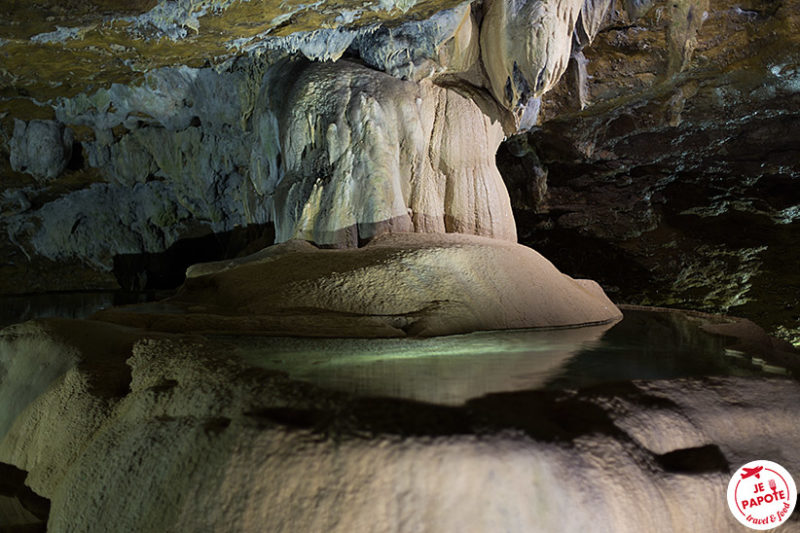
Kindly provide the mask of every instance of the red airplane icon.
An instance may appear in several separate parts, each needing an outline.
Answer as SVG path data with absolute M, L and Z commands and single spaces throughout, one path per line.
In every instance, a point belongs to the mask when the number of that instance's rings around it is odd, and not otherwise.
M 763 470 L 763 466 L 757 466 L 759 467 L 751 468 L 744 468 L 745 473 L 742 473 L 742 479 L 745 479 L 754 475 L 758 479 L 760 479 L 760 475 L 759 473 Z

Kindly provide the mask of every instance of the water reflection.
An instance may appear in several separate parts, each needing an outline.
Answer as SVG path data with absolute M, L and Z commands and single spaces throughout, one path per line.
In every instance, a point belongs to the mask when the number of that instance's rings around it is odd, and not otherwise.
M 47 293 L 18 295 L 0 295 L 0 328 L 16 323 L 38 318 L 56 317 L 81 319 L 89 316 L 102 309 L 114 306 L 148 302 L 163 298 L 172 294 L 175 291 L 156 291 L 138 292 L 116 291 L 82 291 L 76 292 Z
M 759 374 L 759 368 L 751 364 L 751 357 L 735 358 L 726 353 L 725 346 L 730 342 L 723 337 L 710 334 L 702 330 L 695 321 L 680 312 L 626 311 L 625 318 L 608 331 L 597 345 L 580 352 L 566 364 L 561 374 L 547 383 L 547 388 L 561 388 L 592 385 L 605 382 L 641 379 L 664 379 L 694 376 L 727 375 L 749 376 Z
M 456 405 L 491 392 L 567 388 L 634 379 L 664 379 L 689 376 L 716 375 L 755 375 L 761 372 L 746 358 L 726 357 L 725 339 L 706 333 L 683 314 L 629 311 L 623 320 L 615 325 L 561 330 L 486 332 L 427 339 L 284 339 L 274 338 L 237 340 L 241 357 L 256 365 L 288 372 L 290 376 L 328 388 L 364 395 L 397 397 L 440 404 Z

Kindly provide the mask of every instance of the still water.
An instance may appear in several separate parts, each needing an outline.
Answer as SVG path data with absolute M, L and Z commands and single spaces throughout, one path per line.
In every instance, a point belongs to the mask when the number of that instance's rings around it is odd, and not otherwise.
M 136 292 L 112 291 L 78 291 L 74 292 L 47 293 L 18 295 L 0 295 L 0 328 L 16 323 L 39 318 L 55 317 L 80 319 L 85 318 L 102 309 L 114 306 L 148 302 L 170 296 L 175 291 L 158 291 Z
M 421 339 L 347 339 L 240 337 L 231 340 L 239 356 L 254 366 L 286 372 L 292 378 L 313 383 L 322 387 L 362 395 L 395 397 L 448 405 L 459 405 L 470 399 L 494 392 L 545 389 L 566 389 L 620 381 L 720 375 L 752 376 L 787 372 L 782 368 L 766 365 L 751 356 L 728 349 L 729 340 L 703 331 L 695 319 L 679 312 L 629 311 L 622 321 L 612 325 L 567 329 L 495 331 Z M 166 297 L 168 293 L 82 292 L 0 297 L 0 327 L 25 320 L 50 316 L 84 318 L 101 309 L 117 305 L 146 302 Z
M 693 319 L 679 313 L 627 311 L 623 320 L 615 325 L 543 331 L 525 330 L 477 333 L 425 339 L 384 339 L 378 340 L 257 338 L 237 339 L 239 355 L 254 365 L 287 372 L 291 377 L 331 389 L 366 395 L 397 397 L 453 406 L 492 392 L 573 388 L 620 381 L 720 375 L 752 376 L 786 372 L 781 368 L 763 365 L 748 355 L 727 349 L 728 339 L 704 332 Z

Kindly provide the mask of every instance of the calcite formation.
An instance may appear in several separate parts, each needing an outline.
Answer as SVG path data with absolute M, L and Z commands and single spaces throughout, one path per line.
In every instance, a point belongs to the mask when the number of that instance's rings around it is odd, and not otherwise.
M 0 291 L 116 286 L 109 272 L 147 288 L 151 272 L 118 270 L 203 235 L 223 239 L 246 227 L 272 227 L 277 245 L 244 258 L 194 266 L 179 294 L 167 301 L 101 312 L 90 321 L 48 320 L 17 325 L 0 332 L 0 470 L 26 479 L 0 494 L 0 505 L 21 529 L 46 519 L 49 530 L 490 531 L 723 531 L 737 525 L 722 503 L 731 467 L 764 455 L 796 471 L 800 390 L 793 379 L 706 377 L 627 382 L 577 389 L 499 393 L 448 406 L 324 390 L 265 368 L 242 334 L 374 337 L 430 336 L 486 329 L 594 325 L 579 334 L 593 339 L 621 315 L 597 283 L 567 277 L 540 255 L 516 243 L 516 237 L 583 265 L 604 266 L 640 297 L 683 302 L 690 296 L 727 309 L 744 302 L 768 254 L 785 279 L 796 281 L 798 203 L 791 188 L 797 173 L 798 15 L 797 2 L 738 4 L 700 0 L 651 1 L 541 0 L 315 2 L 254 0 L 41 0 L 0 6 L 0 170 L 3 180 Z M 796 354 L 757 329 L 757 342 L 730 348 L 725 357 L 756 353 L 762 369 L 797 372 Z M 784 228 L 776 246 L 755 232 L 730 240 L 734 224 L 766 222 Z M 669 290 L 637 291 L 640 272 L 669 280 Z M 724 335 L 743 329 L 742 323 L 705 317 Z M 789 305 L 783 328 L 797 320 L 785 286 L 772 286 Z M 509 197 L 494 156 L 502 145 L 500 161 L 513 192 Z M 563 366 L 562 351 L 557 356 L 532 369 Z M 269 339 L 302 350 L 305 339 Z M 693 235 L 697 218 L 717 223 Z
M 276 243 L 300 239 L 321 247 L 360 247 L 385 233 L 464 234 L 514 242 L 517 238 L 510 201 L 494 159 L 503 137 L 534 120 L 539 98 L 563 72 L 580 8 L 574 3 L 527 1 L 514 18 L 504 15 L 520 6 L 497 0 L 480 10 L 468 3 L 446 8 L 424 20 L 410 20 L 398 25 L 355 23 L 355 12 L 345 24 L 272 36 L 272 28 L 235 44 L 242 52 L 208 67 L 165 67 L 151 70 L 142 85 L 118 84 L 51 102 L 57 121 L 17 121 L 10 157 L 20 171 L 29 132 L 64 132 L 56 148 L 82 128 L 81 144 L 87 167 L 97 170 L 103 179 L 32 209 L 22 203 L 7 221 L 10 238 L 29 258 L 37 255 L 58 261 L 76 258 L 100 270 L 112 270 L 120 256 L 161 251 L 203 222 L 214 232 L 230 231 L 240 224 L 274 224 Z M 285 315 L 297 309 L 387 321 L 385 332 L 434 335 L 489 328 L 556 327 L 606 323 L 621 315 L 598 286 L 564 277 L 540 256 L 494 243 L 433 237 L 409 241 L 392 253 L 385 242 L 354 256 L 310 254 L 307 258 L 290 246 L 291 261 L 274 261 L 289 272 L 304 272 L 302 261 L 317 264 L 296 288 L 278 272 L 251 272 L 251 289 L 266 288 L 255 307 L 239 302 L 240 293 L 203 294 L 206 299 L 229 298 L 228 307 L 244 309 L 256 317 Z M 173 25 L 199 31 L 199 18 L 211 11 L 230 13 L 233 2 L 188 4 L 178 13 L 168 4 L 158 4 L 144 15 L 128 19 L 135 35 L 150 26 L 172 41 L 188 36 Z M 86 33 L 76 28 L 59 28 L 30 38 L 37 44 L 67 43 Z M 225 330 L 220 317 L 233 317 L 229 308 L 184 329 Z M 506 33 L 529 27 L 533 35 L 519 48 L 507 49 Z M 522 64 L 522 73 L 492 69 L 490 63 L 500 59 Z M 515 83 L 519 94 L 499 98 L 496 88 Z M 190 280 L 183 294 L 192 302 L 198 284 Z M 352 272 L 347 280 L 328 276 L 327 271 Z M 549 80 L 527 89 L 533 74 Z M 138 273 L 130 277 L 146 287 L 148 275 Z M 41 144 L 52 140 L 50 134 L 35 139 Z M 276 329 L 262 320 L 263 331 Z
M 110 271 L 115 255 L 159 252 L 200 225 L 214 232 L 229 231 L 243 224 L 274 223 L 277 242 L 300 237 L 328 246 L 356 246 L 385 231 L 458 232 L 515 240 L 516 232 L 507 194 L 493 159 L 503 136 L 535 123 L 539 97 L 553 85 L 567 67 L 576 24 L 587 34 L 583 20 L 597 9 L 574 2 L 505 2 L 498 0 L 478 8 L 467 3 L 447 7 L 425 18 L 392 25 L 374 21 L 360 11 L 336 20 L 332 27 L 279 32 L 269 29 L 236 42 L 236 52 L 215 66 L 196 68 L 185 66 L 148 69 L 144 84 L 117 84 L 51 101 L 58 131 L 77 132 L 85 165 L 102 175 L 100 182 L 34 209 L 16 210 L 6 223 L 10 235 L 29 258 L 42 256 L 55 261 L 78 259 L 98 270 Z M 238 3 L 190 3 L 177 10 L 167 2 L 129 20 L 128 35 L 148 37 L 148 27 L 164 40 L 192 39 L 191 31 L 202 34 L 201 20 L 213 13 L 224 19 L 236 13 Z M 95 31 L 64 27 L 31 36 L 31 43 L 60 48 Z M 18 162 L 26 158 L 20 132 L 9 145 L 13 168 L 42 176 L 64 169 L 51 162 L 46 172 Z M 99 216 L 97 206 L 113 201 L 136 205 L 132 219 L 126 210 Z M 36 142 L 53 144 L 50 135 L 38 135 Z M 515 44 L 508 35 L 528 36 Z M 32 131 L 44 122 L 30 122 Z M 61 151 L 60 140 L 50 151 Z M 286 19 L 264 21 L 280 25 Z
M 426 185 L 426 206 L 414 206 L 408 192 L 370 206 L 338 185 L 317 185 L 309 166 L 286 177 L 285 128 L 270 109 L 265 74 L 287 58 L 305 58 L 320 72 L 361 62 L 387 87 L 389 77 L 469 100 L 507 135 L 538 125 L 529 137 L 501 144 L 501 173 L 510 187 L 522 238 L 573 273 L 600 279 L 624 300 L 728 311 L 768 321 L 772 331 L 797 341 L 797 220 L 795 128 L 798 86 L 797 2 L 674 1 L 368 2 L 356 5 L 219 1 L 75 2 L 64 5 L 51 1 L 3 5 L 0 21 L 3 91 L 0 95 L 0 159 L 5 189 L 1 199 L 4 263 L 0 268 L 4 292 L 119 286 L 115 279 L 160 279 L 162 272 L 120 270 L 118 258 L 159 253 L 188 238 L 274 224 L 281 240 L 301 235 L 335 246 L 362 244 L 377 232 L 445 226 L 463 231 L 511 236 L 501 192 L 493 191 L 492 205 L 435 205 L 441 184 L 462 171 L 481 168 L 472 186 L 492 185 L 494 138 L 481 143 L 481 164 L 446 172 Z M 337 179 L 359 179 L 359 171 L 342 163 Z M 384 161 L 381 176 L 392 176 L 397 166 Z M 447 209 L 468 222 L 447 224 Z M 406 177 L 381 181 L 402 190 Z M 329 147 L 315 144 L 314 154 L 332 153 Z M 411 223 L 432 213 L 436 222 Z M 424 127 L 410 137 L 426 138 Z M 732 224 L 744 231 L 724 232 Z M 383 134 L 396 126 L 383 123 Z
M 63 124 L 56 121 L 33 120 L 29 122 L 15 120 L 13 135 L 9 143 L 10 163 L 13 170 L 28 173 L 37 178 L 45 180 L 51 180 L 57 177 L 65 170 L 72 154 L 73 135 L 71 129 L 65 128 Z
M 797 177 L 800 173 L 798 144 L 800 51 L 797 3 L 752 2 L 746 5 L 722 1 L 709 4 L 689 2 L 643 8 L 640 18 L 621 18 L 619 24 L 602 30 L 584 50 L 588 77 L 582 88 L 590 105 L 580 112 L 571 68 L 557 87 L 543 97 L 541 125 L 502 147 L 499 164 L 513 200 L 521 241 L 535 246 L 563 270 L 600 280 L 616 300 L 652 305 L 668 305 L 748 316 L 786 339 L 800 344 L 800 281 L 797 276 L 800 225 Z M 546 174 L 547 196 L 531 184 L 540 183 Z
M 494 97 L 508 107 L 524 106 L 528 99 L 540 96 L 553 87 L 565 70 L 570 57 L 575 26 L 583 4 L 582 0 L 521 2 L 500 0 L 494 0 L 486 3 L 484 20 L 481 35 L 481 45 L 484 61 Z
M 171 333 L 191 331 L 332 337 L 391 337 L 444 335 L 483 330 L 571 327 L 613 323 L 623 316 L 598 285 L 590 280 L 574 280 L 558 271 L 552 264 L 533 250 L 514 243 L 470 235 L 401 233 L 381 236 L 359 249 L 321 250 L 305 241 L 293 240 L 239 260 L 195 265 L 188 270 L 188 279 L 176 296 L 158 303 L 112 309 L 98 313 L 95 319 Z
M 359 245 L 384 230 L 438 233 L 452 232 L 487 236 L 516 241 L 516 231 L 506 190 L 493 157 L 503 137 L 502 126 L 485 114 L 473 101 L 454 90 L 439 87 L 429 82 L 414 83 L 400 80 L 351 63 L 341 62 L 334 64 L 275 67 L 268 95 L 279 130 L 281 167 L 274 179 L 274 217 L 278 242 L 298 237 L 322 245 Z

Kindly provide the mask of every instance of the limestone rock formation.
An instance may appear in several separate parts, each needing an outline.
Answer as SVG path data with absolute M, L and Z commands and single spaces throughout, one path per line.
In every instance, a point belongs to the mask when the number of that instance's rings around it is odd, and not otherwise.
M 616 301 L 653 305 L 666 305 L 746 316 L 786 339 L 800 344 L 800 287 L 796 273 L 799 258 L 800 204 L 797 185 L 800 157 L 798 149 L 800 46 L 796 31 L 800 10 L 797 3 L 753 2 L 747 5 L 723 1 L 711 3 L 642 4 L 641 9 L 618 13 L 619 24 L 605 27 L 583 51 L 588 76 L 582 88 L 569 73 L 542 101 L 542 123 L 530 133 L 505 144 L 499 166 L 508 182 L 522 241 L 536 248 L 564 271 L 599 280 Z M 580 111 L 575 93 L 583 90 L 590 105 Z M 540 183 L 546 175 L 546 197 L 530 184 Z
M 382 26 L 372 31 L 362 33 L 355 38 L 351 46 L 368 66 L 381 70 L 395 77 L 412 80 L 419 80 L 447 73 L 461 73 L 470 70 L 479 60 L 479 31 L 473 12 L 471 4 L 466 2 L 454 8 L 442 11 L 425 20 L 407 22 L 394 27 L 390 26 Z
M 52 180 L 64 171 L 72 155 L 73 135 L 71 130 L 57 121 L 41 120 L 33 120 L 28 123 L 15 119 L 13 135 L 9 143 L 10 163 L 14 171 L 25 172 L 43 180 Z
M 474 234 L 516 241 L 516 231 L 506 190 L 493 159 L 503 135 L 502 126 L 462 94 L 427 83 L 405 82 L 345 61 L 333 64 L 279 65 L 272 69 L 267 97 L 279 124 L 281 172 L 276 181 L 274 203 L 277 242 L 299 237 L 320 244 L 357 246 L 384 230 Z
M 282 133 L 262 98 L 264 73 L 283 58 L 300 55 L 311 61 L 360 61 L 391 76 L 439 87 L 473 100 L 484 113 L 502 123 L 506 134 L 535 124 L 541 95 L 542 128 L 532 136 L 530 154 L 502 166 L 523 182 L 511 192 L 521 205 L 539 204 L 549 179 L 549 217 L 521 213 L 524 242 L 551 250 L 603 250 L 593 264 L 620 253 L 638 270 L 621 278 L 651 280 L 660 286 L 640 302 L 676 304 L 765 316 L 789 338 L 798 328 L 793 290 L 771 290 L 769 280 L 779 277 L 781 286 L 796 287 L 792 271 L 783 265 L 794 264 L 797 202 L 792 192 L 793 136 L 797 90 L 797 3 L 680 1 L 610 2 L 605 1 L 369 2 L 357 8 L 284 2 L 281 7 L 262 0 L 243 2 L 75 2 L 63 7 L 51 1 L 0 6 L 0 75 L 7 90 L 0 95 L 0 165 L 6 189 L 0 198 L 2 243 L 4 292 L 117 286 L 111 273 L 116 255 L 158 254 L 183 239 L 271 223 L 277 207 L 291 228 L 306 207 L 277 205 L 273 197 L 286 161 L 278 161 Z M 28 124 L 57 120 L 76 136 L 75 164 L 51 180 L 71 145 L 51 134 L 49 161 L 35 179 L 21 172 L 21 137 L 14 134 L 15 119 Z M 741 243 L 711 235 L 660 239 L 694 216 L 705 223 L 731 216 L 755 232 Z M 608 241 L 612 249 L 590 243 L 562 246 L 558 241 L 576 236 Z M 134 206 L 105 216 L 96 216 L 101 202 Z M 614 286 L 620 281 L 590 270 L 580 271 Z M 402 217 L 401 202 L 379 211 Z M 504 104 L 517 114 L 512 119 L 497 109 Z M 346 235 L 348 244 L 357 241 L 357 228 Z M 682 201 L 693 196 L 703 198 L 691 206 Z M 366 226 L 379 217 L 367 215 Z
M 285 345 L 302 352 L 312 340 L 269 336 L 353 337 L 346 342 L 404 342 L 410 359 L 420 337 L 502 328 L 595 326 L 573 333 L 592 340 L 621 313 L 595 282 L 572 279 L 531 249 L 517 244 L 510 199 L 515 199 L 522 242 L 552 252 L 573 273 L 589 266 L 627 300 L 743 310 L 755 285 L 784 313 L 771 324 L 796 341 L 798 221 L 796 132 L 800 71 L 797 0 L 783 2 L 544 0 L 367 0 L 358 4 L 259 0 L 43 0 L 0 5 L 0 234 L 0 292 L 116 286 L 109 272 L 129 265 L 116 284 L 147 288 L 148 270 L 137 267 L 191 239 L 223 239 L 246 226 L 262 226 L 281 243 L 244 258 L 194 266 L 178 295 L 164 301 L 102 311 L 88 321 L 43 320 L 0 330 L 0 475 L 12 471 L 41 500 L 35 513 L 23 502 L 19 480 L 0 500 L 23 525 L 48 515 L 49 530 L 330 531 L 723 531 L 737 525 L 723 504 L 731 467 L 764 455 L 796 471 L 800 388 L 794 379 L 764 375 L 800 371 L 795 353 L 757 331 L 757 341 L 735 345 L 707 336 L 717 358 L 744 361 L 746 377 L 710 376 L 636 380 L 595 385 L 532 390 L 527 385 L 443 405 L 319 388 L 266 366 L 257 347 Z M 529 371 L 564 369 L 572 349 L 531 353 Z M 512 168 L 512 196 L 505 189 L 494 157 L 505 136 L 531 129 L 501 150 L 501 169 Z M 728 319 L 700 317 L 725 335 L 745 327 Z
M 127 25 L 98 24 L 91 9 L 71 11 L 83 25 L 38 29 L 27 42 L 55 54 L 76 55 L 69 42 L 99 38 L 98 32 L 110 32 L 120 40 L 111 49 L 134 70 L 155 39 L 169 39 L 190 65 L 153 63 L 133 82 L 106 66 L 90 80 L 119 75 L 123 83 L 65 92 L 49 101 L 22 69 L 16 84 L 45 103 L 35 105 L 37 115 L 53 115 L 77 134 L 84 168 L 75 186 L 52 196 L 45 190 L 24 191 L 26 196 L 41 194 L 47 199 L 13 211 L 5 224 L 12 246 L 23 251 L 26 261 L 80 262 L 97 271 L 110 272 L 117 256 L 162 252 L 180 239 L 203 232 L 228 232 L 245 225 L 274 223 L 277 242 L 299 237 L 329 246 L 356 246 L 385 231 L 459 232 L 515 240 L 516 232 L 505 191 L 493 158 L 504 135 L 535 122 L 539 97 L 563 73 L 577 19 L 602 12 L 577 2 L 527 2 L 524 17 L 506 17 L 503 2 L 487 3 L 483 10 L 470 3 L 429 5 L 403 4 L 406 15 L 400 23 L 388 23 L 361 10 L 342 13 L 321 27 L 300 22 L 307 13 L 304 5 L 265 21 L 261 32 L 244 31 L 239 20 L 254 7 L 230 2 L 190 2 L 180 5 L 128 6 L 122 19 Z M 206 27 L 242 32 L 213 63 L 199 68 L 188 61 L 207 46 Z M 98 216 L 99 205 L 110 201 L 135 207 Z M 516 97 L 506 98 L 507 73 L 519 84 Z M 524 29 L 530 39 L 513 44 L 506 36 Z M 24 40 L 17 34 L 6 53 L 20 51 Z M 103 56 L 104 51 L 91 49 L 82 60 Z M 384 3 L 371 8 L 376 14 L 392 7 Z M 307 108 L 315 115 L 310 121 L 303 115 Z M 190 42 L 200 48 L 190 51 L 184 45 Z
M 509 108 L 515 108 L 520 104 L 525 105 L 530 98 L 539 97 L 554 86 L 566 69 L 572 48 L 573 34 L 583 4 L 582 0 L 532 0 L 526 1 L 504 0 L 491 0 L 485 4 L 485 15 L 481 30 L 481 46 L 484 65 L 487 71 L 494 97 Z
M 382 235 L 358 250 L 321 250 L 303 241 L 289 241 L 238 261 L 194 266 L 189 270 L 187 282 L 176 296 L 159 303 L 110 309 L 97 315 L 98 319 L 131 326 L 170 332 L 209 331 L 274 335 L 382 337 L 443 335 L 480 330 L 577 326 L 613 322 L 622 315 L 594 281 L 572 279 L 557 271 L 548 261 L 529 248 L 495 239 L 455 234 L 401 234 Z

